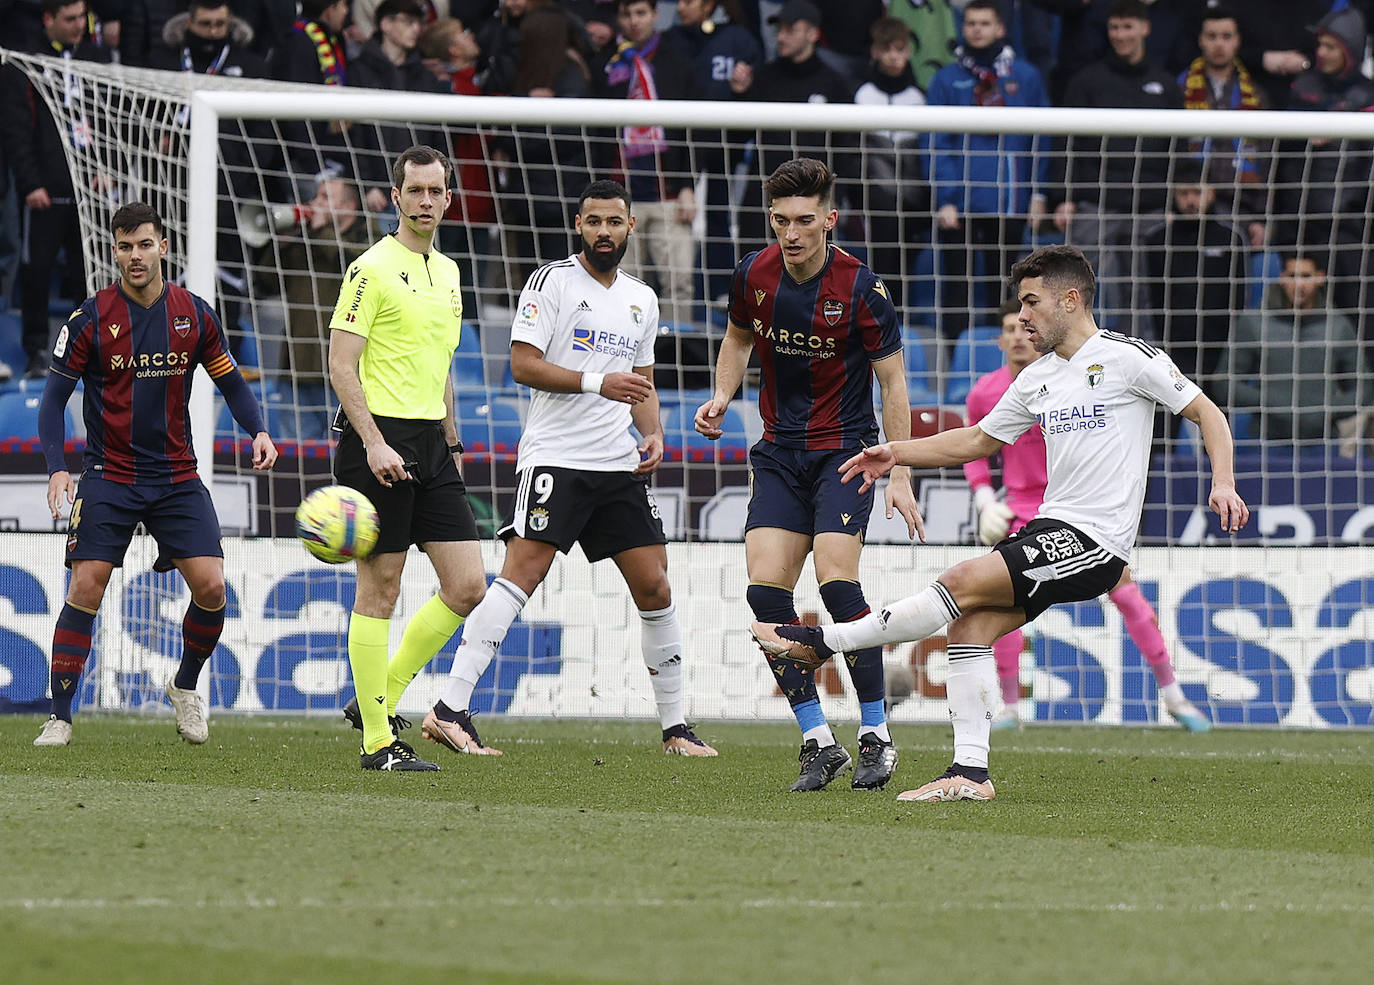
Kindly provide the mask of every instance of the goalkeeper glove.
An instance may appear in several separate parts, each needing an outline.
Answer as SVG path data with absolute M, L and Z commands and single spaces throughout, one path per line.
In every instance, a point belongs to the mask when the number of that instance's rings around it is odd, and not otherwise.
M 974 501 L 978 511 L 978 535 L 981 542 L 988 546 L 992 546 L 1006 538 L 1015 515 L 1012 510 L 996 498 L 994 491 L 989 487 L 984 486 L 975 491 Z

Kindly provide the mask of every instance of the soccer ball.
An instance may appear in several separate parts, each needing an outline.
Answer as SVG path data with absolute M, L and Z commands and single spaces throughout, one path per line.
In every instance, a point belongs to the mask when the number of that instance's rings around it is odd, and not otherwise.
M 341 485 L 329 485 L 312 491 L 300 504 L 295 515 L 297 536 L 312 555 L 326 563 L 337 564 L 368 556 L 376 544 L 379 532 L 379 519 L 375 507 L 360 491 Z

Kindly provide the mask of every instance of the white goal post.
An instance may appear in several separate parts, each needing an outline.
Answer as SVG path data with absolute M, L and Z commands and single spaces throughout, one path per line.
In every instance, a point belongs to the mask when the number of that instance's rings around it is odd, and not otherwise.
M 861 255 L 905 296 L 899 310 L 913 403 L 932 413 L 931 426 L 959 419 L 969 383 L 1001 359 L 989 334 L 1005 289 L 990 261 L 967 250 L 965 273 L 950 274 L 933 221 L 935 206 L 881 198 L 869 133 L 912 134 L 922 156 L 932 133 L 988 136 L 968 154 L 967 187 L 983 182 L 974 165 L 1012 155 L 1010 137 L 1032 135 L 1036 168 L 1067 156 L 1092 167 L 1112 148 L 1133 147 L 1143 168 L 1136 185 L 1168 184 L 1199 141 L 1244 140 L 1292 156 L 1290 171 L 1267 182 L 1257 212 L 1233 202 L 1218 218 L 1243 230 L 1245 218 L 1290 227 L 1305 248 L 1351 246 L 1313 203 L 1320 192 L 1346 195 L 1342 219 L 1357 251 L 1368 252 L 1370 213 L 1352 179 L 1323 177 L 1330 158 L 1362 160 L 1374 142 L 1374 120 L 1368 114 L 922 107 L 544 99 L 382 93 L 90 65 L 0 52 L 28 76 L 59 121 L 91 120 L 92 142 L 67 152 L 78 186 L 90 292 L 111 282 L 107 225 L 118 203 L 146 196 L 163 211 L 174 237 L 168 274 L 212 301 L 238 275 L 237 331 L 272 421 L 292 428 L 275 477 L 256 476 L 243 464 L 241 439 L 205 380 L 196 386 L 196 446 L 218 494 L 226 540 L 233 609 L 205 685 L 217 709 L 335 711 L 352 692 L 343 655 L 352 573 L 311 562 L 288 535 L 295 502 L 328 475 L 327 390 L 307 399 L 296 357 L 268 353 L 294 344 L 282 323 L 303 310 L 327 323 L 332 287 L 350 243 L 327 228 L 320 239 L 299 217 L 319 177 L 296 164 L 292 121 L 356 121 L 343 143 L 352 163 L 392 154 L 376 135 L 389 128 L 477 148 L 453 156 L 488 182 L 490 237 L 464 261 L 479 290 L 470 330 L 478 369 L 463 379 L 460 423 L 488 439 L 465 466 L 474 500 L 498 515 L 510 499 L 513 443 L 525 397 L 500 374 L 511 301 L 529 268 L 569 240 L 542 242 L 534 200 L 554 198 L 555 227 L 588 175 L 615 174 L 619 127 L 662 127 L 699 190 L 718 180 L 727 189 L 728 222 L 710 226 L 717 200 L 697 195 L 708 215 L 693 228 L 698 269 L 652 271 L 662 294 L 674 278 L 693 278 L 689 315 L 661 330 L 664 415 L 673 452 L 655 482 L 669 530 L 672 582 L 690 641 L 688 679 L 693 713 L 704 718 L 785 718 L 786 706 L 748 641 L 740 509 L 747 491 L 744 449 L 761 429 L 753 391 L 740 395 L 740 441 L 731 449 L 697 443 L 683 419 L 708 377 L 725 316 L 719 285 L 763 228 L 756 192 L 769 156 L 804 154 L 832 159 L 842 184 L 837 244 Z M 1332 431 L 1284 440 L 1265 433 L 1261 415 L 1241 410 L 1233 419 L 1248 431 L 1237 470 L 1257 517 L 1239 547 L 1220 537 L 1205 512 L 1206 469 L 1193 434 L 1170 426 L 1158 439 L 1135 574 L 1155 606 L 1187 695 L 1227 725 L 1361 726 L 1374 724 L 1374 649 L 1364 628 L 1374 607 L 1374 508 L 1367 506 L 1374 484 L 1355 433 L 1353 455 Z M 516 715 L 652 715 L 652 701 L 637 654 L 637 620 L 614 571 L 561 559 L 479 689 L 483 710 Z M 1042 616 L 1023 656 L 1023 719 L 1159 723 L 1159 699 L 1148 670 L 1113 607 L 1093 602 Z M 139 542 L 111 585 L 82 702 L 125 710 L 153 700 L 173 660 L 185 590 L 175 578 L 150 573 L 151 548 Z M 870 603 L 908 594 L 975 550 L 967 485 L 958 469 L 919 477 L 933 543 L 914 547 L 878 513 L 870 523 L 861 575 Z M 49 534 L 2 534 L 16 606 L 17 657 L 0 655 L 0 698 L 33 700 L 63 578 Z M 1117 293 L 1099 305 L 1102 324 L 1149 333 L 1204 314 L 1205 299 L 1145 291 L 1149 279 L 1133 263 L 1103 281 Z M 1232 324 L 1260 318 L 1288 243 L 1247 244 L 1239 273 L 1200 272 L 1197 285 L 1235 288 Z M 888 664 L 915 689 L 893 714 L 897 721 L 944 721 L 942 653 L 936 645 L 894 649 Z M 1291 412 L 1334 418 L 1341 408 L 1301 402 L 1303 389 L 1342 375 L 1365 387 L 1368 367 L 1349 368 L 1349 339 L 1295 371 Z M 244 205 L 266 210 L 265 247 L 247 250 L 227 276 L 222 247 L 242 241 Z M 1131 260 L 1141 262 L 1170 250 L 1136 238 L 1170 221 L 1156 212 L 1129 215 Z M 422 709 L 441 687 L 451 648 L 416 681 L 401 711 Z M 395 628 L 432 589 L 424 563 L 409 564 Z M 1344 286 L 1356 302 L 1337 312 L 1364 333 L 1373 311 L 1362 271 Z M 837 667 L 824 681 L 838 718 L 856 712 L 847 676 Z M 809 568 L 798 590 L 798 609 L 825 618 Z M 1049 221 L 1009 245 L 1024 252 L 1059 235 Z M 8 465 L 19 483 L 42 465 L 21 455 Z M 541 168 L 554 175 L 554 193 L 535 188 Z M 1037 174 L 1035 190 L 1053 192 L 1050 167 Z M 487 570 L 499 567 L 500 547 L 486 542 Z M 1253 378 L 1282 370 L 1267 361 L 1246 371 Z M 530 133 L 548 159 L 529 154 L 521 135 Z M 385 216 L 366 214 L 368 243 Z M 1062 156 L 1058 137 L 1080 141 Z M 1237 381 L 1218 371 L 1218 388 Z

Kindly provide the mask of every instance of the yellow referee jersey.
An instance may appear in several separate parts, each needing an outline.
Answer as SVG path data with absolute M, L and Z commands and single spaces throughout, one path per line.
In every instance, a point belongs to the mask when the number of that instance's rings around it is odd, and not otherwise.
M 423 420 L 441 420 L 445 417 L 444 399 L 445 383 L 461 333 L 462 306 L 458 265 L 434 249 L 427 254 L 414 253 L 388 234 L 349 266 L 329 327 L 368 339 L 359 363 L 359 376 L 370 413 L 376 416 Z

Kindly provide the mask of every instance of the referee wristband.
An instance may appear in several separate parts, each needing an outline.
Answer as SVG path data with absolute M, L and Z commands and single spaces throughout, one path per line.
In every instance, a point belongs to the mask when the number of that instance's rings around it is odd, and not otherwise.
M 602 373 L 584 372 L 581 375 L 581 390 L 583 393 L 599 395 L 606 375 Z
M 448 451 L 452 454 L 462 454 L 465 449 L 461 440 L 453 444 L 448 445 Z

